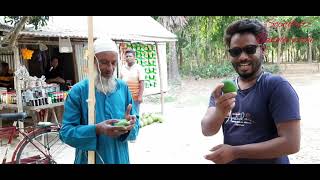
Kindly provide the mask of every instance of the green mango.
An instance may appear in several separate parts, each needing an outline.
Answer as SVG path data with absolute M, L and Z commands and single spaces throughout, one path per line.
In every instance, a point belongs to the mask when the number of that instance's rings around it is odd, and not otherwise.
M 147 126 L 148 125 L 148 121 L 144 121 L 143 124 L 143 126 Z
M 152 117 L 149 117 L 147 123 L 148 121 L 148 125 L 152 124 L 153 122 L 153 121 Z
M 235 83 L 231 80 L 230 79 L 226 79 L 221 82 L 224 83 L 224 85 L 222 89 L 223 93 L 237 92 L 237 87 Z
M 163 117 L 160 115 L 155 114 L 153 117 L 153 121 L 156 122 L 162 123 L 163 121 Z
M 113 124 L 114 126 L 121 127 L 129 126 L 130 125 L 129 121 L 125 120 L 127 119 L 122 119 L 118 122 Z

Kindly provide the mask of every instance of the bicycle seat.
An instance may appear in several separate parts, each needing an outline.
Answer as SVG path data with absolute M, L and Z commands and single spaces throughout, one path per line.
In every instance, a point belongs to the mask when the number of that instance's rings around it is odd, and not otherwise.
M 0 114 L 0 120 L 22 120 L 27 117 L 27 113 L 23 112 L 19 112 L 21 113 L 4 113 Z

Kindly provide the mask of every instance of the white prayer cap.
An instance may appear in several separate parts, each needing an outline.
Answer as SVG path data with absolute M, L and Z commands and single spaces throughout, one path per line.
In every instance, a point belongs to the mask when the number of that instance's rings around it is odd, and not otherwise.
M 100 38 L 94 41 L 94 53 L 96 54 L 100 52 L 108 51 L 112 51 L 117 53 L 118 55 L 118 51 L 119 51 L 117 46 L 115 42 L 108 38 Z

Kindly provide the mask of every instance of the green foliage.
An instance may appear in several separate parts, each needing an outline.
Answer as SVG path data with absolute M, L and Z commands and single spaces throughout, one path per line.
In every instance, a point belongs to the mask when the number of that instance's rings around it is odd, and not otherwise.
M 263 67 L 264 71 L 269 72 L 273 74 L 277 74 L 281 72 L 280 67 L 278 64 L 264 64 Z
M 31 16 L 27 24 L 31 24 L 32 25 L 37 29 L 40 27 L 48 25 L 47 24 L 48 19 L 49 21 L 49 16 Z M 23 16 L 6 16 L 4 17 L 5 23 L 15 24 L 19 22 L 22 17 Z
M 268 26 L 268 38 L 278 38 L 278 37 L 290 39 L 288 42 L 282 42 L 280 51 L 278 51 L 279 42 L 271 42 L 267 43 L 267 62 L 278 62 L 277 59 L 279 55 L 283 62 L 292 62 L 307 61 L 308 47 L 308 42 L 292 42 L 291 40 L 295 39 L 312 38 L 313 60 L 320 60 L 320 16 L 187 16 L 188 21 L 187 25 L 175 33 L 178 37 L 177 47 L 178 51 L 178 57 L 182 63 L 180 65 L 180 70 L 182 71 L 182 75 L 197 75 L 204 78 L 213 77 L 219 77 L 229 71 L 226 65 L 221 68 L 217 68 L 228 58 L 227 50 L 223 38 L 226 27 L 234 21 L 247 18 L 252 18 L 260 20 L 263 23 Z M 273 72 L 278 72 L 276 65 L 271 65 L 271 67 L 266 67 Z M 280 25 L 288 24 L 278 29 L 276 27 L 272 27 L 272 22 Z M 303 26 L 288 25 L 289 22 L 303 23 Z M 156 19 L 159 19 L 159 16 L 152 16 Z M 233 72 L 231 65 L 229 65 L 231 71 Z
M 235 74 L 235 72 L 232 66 L 229 62 L 226 62 L 218 64 L 212 63 L 202 64 L 198 67 L 193 67 L 192 70 L 190 66 L 184 66 L 181 71 L 183 75 L 187 76 L 191 75 L 197 77 L 205 78 L 205 79 L 214 77 L 218 78 L 227 76 L 231 76 Z

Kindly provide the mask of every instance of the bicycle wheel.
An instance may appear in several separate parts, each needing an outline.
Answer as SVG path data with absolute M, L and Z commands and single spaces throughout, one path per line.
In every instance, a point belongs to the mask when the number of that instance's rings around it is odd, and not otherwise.
M 15 162 L 18 164 L 72 164 L 74 159 L 74 149 L 66 144 L 60 140 L 59 136 L 59 132 L 54 129 L 44 129 L 34 134 L 30 135 L 29 139 L 24 139 L 25 142 L 22 144 L 17 153 L 16 160 Z

